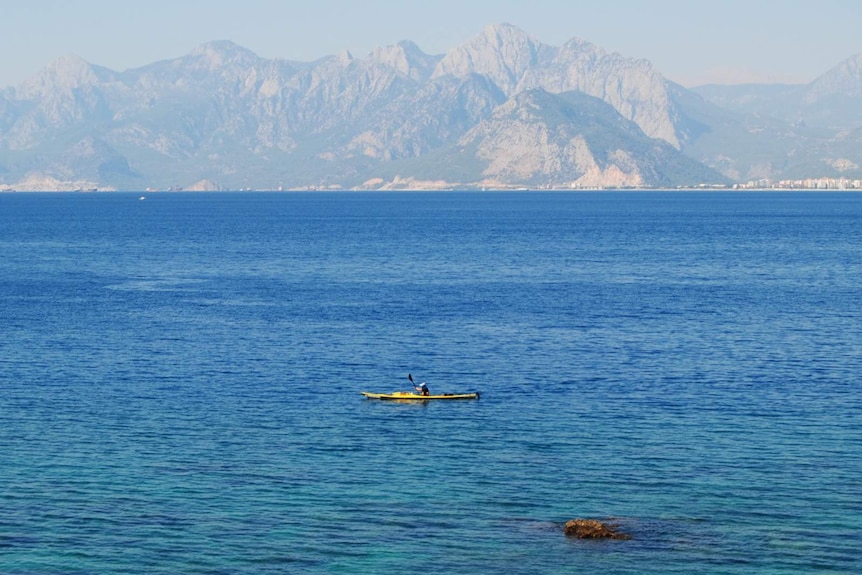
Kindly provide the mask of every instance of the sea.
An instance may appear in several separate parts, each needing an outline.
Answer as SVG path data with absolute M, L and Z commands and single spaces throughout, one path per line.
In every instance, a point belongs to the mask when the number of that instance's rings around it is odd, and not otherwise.
M 859 574 L 862 566 L 862 194 L 853 192 L 600 192 L 218 193 L 0 193 L 0 574 L 219 574 Z M 403 403 L 365 399 L 359 392 L 412 390 L 408 374 L 435 393 L 481 392 L 480 400 Z M 573 518 L 600 519 L 632 537 L 627 540 L 581 540 L 564 535 L 563 524 Z

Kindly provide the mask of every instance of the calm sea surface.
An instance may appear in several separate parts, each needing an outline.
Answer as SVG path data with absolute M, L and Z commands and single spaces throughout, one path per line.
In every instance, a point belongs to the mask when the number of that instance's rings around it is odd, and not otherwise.
M 48 194 L 0 193 L 0 574 L 266 574 L 270 573 L 611 574 L 846 574 L 862 572 L 862 202 L 860 194 L 600 193 L 214 194 Z M 408 405 L 366 400 L 358 392 L 409 389 L 407 374 L 428 382 L 432 392 L 482 391 L 482 400 Z M 564 537 L 561 524 L 575 517 L 610 518 L 634 537 L 629 541 L 579 541 Z

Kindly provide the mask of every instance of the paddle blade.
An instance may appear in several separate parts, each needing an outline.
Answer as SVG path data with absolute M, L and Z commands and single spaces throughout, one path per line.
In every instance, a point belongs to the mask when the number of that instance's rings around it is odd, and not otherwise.
M 408 378 L 412 384 L 413 382 L 414 384 L 414 381 L 412 377 L 412 374 L 408 373 Z

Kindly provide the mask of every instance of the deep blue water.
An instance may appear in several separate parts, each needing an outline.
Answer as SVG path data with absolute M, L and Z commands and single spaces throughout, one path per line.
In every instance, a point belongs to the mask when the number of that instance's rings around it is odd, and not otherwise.
M 95 574 L 426 573 L 793 574 L 862 573 L 862 195 L 847 193 L 168 194 L 9 194 L 0 194 L 0 574 Z M 365 400 L 358 392 L 409 389 L 408 372 L 428 382 L 432 392 L 483 391 L 480 401 L 407 405 Z M 562 522 L 577 517 L 611 518 L 634 537 L 629 541 L 577 541 L 562 535 Z

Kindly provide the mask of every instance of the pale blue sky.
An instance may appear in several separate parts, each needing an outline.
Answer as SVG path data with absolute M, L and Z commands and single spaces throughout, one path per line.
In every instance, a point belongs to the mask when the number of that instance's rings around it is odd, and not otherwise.
M 211 40 L 229 39 L 264 57 L 309 61 L 347 49 L 357 56 L 364 56 L 376 46 L 393 44 L 406 38 L 415 41 L 426 53 L 442 53 L 479 33 L 488 24 L 506 22 L 516 25 L 543 42 L 557 46 L 576 36 L 626 56 L 649 59 L 668 78 L 689 85 L 715 80 L 809 81 L 843 60 L 862 51 L 862 0 L 358 0 L 2 0 L 0 7 L 0 87 L 18 84 L 58 57 L 73 54 L 93 63 L 119 71 L 186 54 L 198 45 Z

